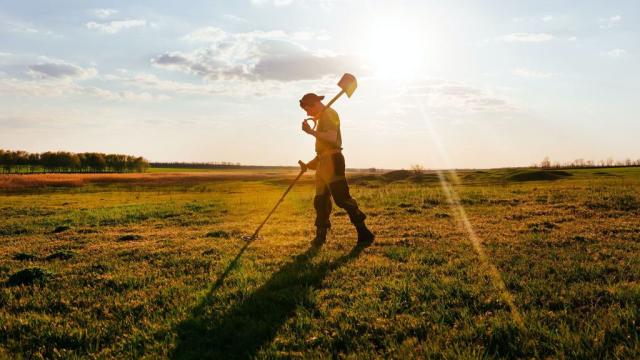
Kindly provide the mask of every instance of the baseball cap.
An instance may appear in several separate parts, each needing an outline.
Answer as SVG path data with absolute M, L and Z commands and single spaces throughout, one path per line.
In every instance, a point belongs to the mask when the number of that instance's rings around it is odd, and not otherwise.
M 324 100 L 324 96 L 320 96 L 315 94 L 316 93 L 307 93 L 299 100 L 301 108 L 304 105 L 310 105 L 318 101 Z

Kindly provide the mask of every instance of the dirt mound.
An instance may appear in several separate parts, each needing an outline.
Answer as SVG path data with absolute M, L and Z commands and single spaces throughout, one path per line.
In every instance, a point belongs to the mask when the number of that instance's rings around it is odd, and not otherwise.
M 213 230 L 215 231 L 211 231 L 206 234 L 206 237 L 217 238 L 223 238 L 227 239 L 231 237 L 231 235 L 227 232 L 223 230 Z
M 11 275 L 7 282 L 9 286 L 30 285 L 35 283 L 39 283 L 41 284 L 47 281 L 52 275 L 52 273 L 46 270 L 40 268 L 34 267 L 36 268 L 29 268 L 21 270 Z
M 37 258 L 37 256 L 31 253 L 19 252 L 13 256 L 13 259 L 19 261 L 27 261 L 36 260 Z
M 68 260 L 72 258 L 76 255 L 75 252 L 68 250 L 61 250 L 53 253 L 46 257 L 47 260 Z
M 404 180 L 408 178 L 413 174 L 411 171 L 405 170 L 396 170 L 384 174 L 383 173 L 382 178 L 387 181 L 395 181 Z
M 131 241 L 140 240 L 144 237 L 143 236 L 136 234 L 125 234 L 127 235 L 120 236 L 118 239 L 118 241 Z
M 71 227 L 66 225 L 60 225 L 62 226 L 57 226 L 53 231 L 53 233 L 59 233 L 64 232 L 71 229 Z
M 556 180 L 571 176 L 573 175 L 565 171 L 557 170 L 526 170 L 510 175 L 507 180 L 516 181 L 543 181 Z
M 439 177 L 435 174 L 426 174 L 422 173 L 424 174 L 416 174 L 412 175 L 409 179 L 409 181 L 416 183 L 427 183 L 438 182 L 440 181 Z
M 359 185 L 370 185 L 374 184 L 382 179 L 382 177 L 378 175 L 371 174 L 369 175 L 357 175 L 349 178 L 349 182 L 350 184 Z

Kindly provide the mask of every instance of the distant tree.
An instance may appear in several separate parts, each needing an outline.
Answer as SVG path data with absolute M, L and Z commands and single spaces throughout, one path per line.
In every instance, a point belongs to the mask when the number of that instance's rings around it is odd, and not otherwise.
M 45 152 L 40 155 L 40 163 L 46 172 L 53 172 L 56 166 L 55 159 L 55 154 L 51 152 Z
M 2 169 L 3 173 L 8 172 L 10 172 L 11 166 L 11 158 L 10 153 L 11 152 L 0 149 L 0 167 L 2 167 Z
M 97 153 L 85 153 L 84 156 L 85 161 L 88 168 L 95 172 L 102 172 L 106 169 L 107 163 L 106 164 L 105 154 Z
M 126 155 L 116 154 L 109 154 L 105 156 L 107 168 L 115 172 L 121 172 L 125 170 L 126 168 Z
M 132 157 L 130 168 L 131 171 L 145 172 L 148 168 L 149 166 L 149 162 L 145 159 L 142 157 Z
M 84 153 L 78 153 L 77 156 L 79 160 L 79 165 L 78 167 L 79 171 L 84 172 L 88 172 L 91 170 L 87 163 L 86 154 Z
M 81 164 L 79 156 L 76 154 L 68 152 L 57 152 L 60 164 L 60 171 L 76 171 L 80 169 Z
M 36 171 L 36 169 L 40 164 L 40 154 L 36 153 L 31 153 L 29 154 L 28 155 L 28 171 L 32 173 Z
M 423 166 L 419 164 L 414 164 L 410 166 L 412 172 L 417 175 L 422 174 L 424 171 L 425 170 Z
M 551 162 L 548 156 L 544 156 L 546 157 L 541 161 L 540 166 L 542 168 L 550 168 L 551 166 Z
M 1 152 L 0 153 L 0 164 L 2 164 L 3 172 L 7 173 L 11 173 L 12 171 L 19 162 L 20 152 L 6 150 Z

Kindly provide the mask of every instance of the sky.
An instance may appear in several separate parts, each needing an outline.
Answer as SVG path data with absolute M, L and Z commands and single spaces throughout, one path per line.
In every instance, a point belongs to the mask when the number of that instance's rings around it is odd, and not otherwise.
M 426 168 L 484 168 L 532 165 L 547 156 L 553 161 L 639 159 L 640 109 L 640 3 L 636 1 L 488 0 L 414 1 L 307 0 L 165 1 L 4 1 L 0 1 L 0 148 L 34 152 L 55 151 L 123 153 L 158 161 L 206 162 L 223 161 L 257 165 L 291 165 L 314 158 L 314 139 L 299 129 L 305 114 L 297 104 L 303 93 L 312 92 L 331 97 L 338 92 L 337 81 L 346 71 L 358 77 L 358 88 L 351 98 L 343 97 L 333 106 L 340 114 L 343 145 L 348 168 L 408 168 L 416 163 Z

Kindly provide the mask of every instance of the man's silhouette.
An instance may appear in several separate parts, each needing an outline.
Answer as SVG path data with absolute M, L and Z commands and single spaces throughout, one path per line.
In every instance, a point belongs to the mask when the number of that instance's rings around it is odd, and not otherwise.
M 373 242 L 375 236 L 366 226 L 364 221 L 366 216 L 358 207 L 357 202 L 351 197 L 345 175 L 345 161 L 342 151 L 342 143 L 339 117 L 336 111 L 329 107 L 325 107 L 321 101 L 325 98 L 309 92 L 300 101 L 300 106 L 306 111 L 307 115 L 313 117 L 317 123 L 316 130 L 312 129 L 305 120 L 302 124 L 302 130 L 316 138 L 315 149 L 317 156 L 307 164 L 308 168 L 315 170 L 316 195 L 314 199 L 314 207 L 316 211 L 316 237 L 313 242 L 325 242 L 327 231 L 331 226 L 329 217 L 332 209 L 331 196 L 338 207 L 343 208 L 348 214 L 357 231 L 359 244 L 369 244 Z

